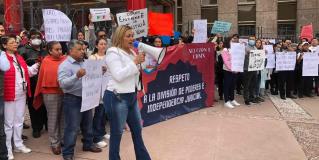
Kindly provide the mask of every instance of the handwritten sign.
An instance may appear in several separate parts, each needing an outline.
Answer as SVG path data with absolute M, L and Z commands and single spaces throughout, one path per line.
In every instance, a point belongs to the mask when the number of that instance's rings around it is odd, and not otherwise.
M 218 21 L 214 21 L 214 24 L 212 28 L 211 33 L 216 34 L 218 33 L 225 34 L 228 32 L 229 32 L 230 29 L 232 24 L 230 22 Z
M 145 37 L 148 35 L 148 18 L 147 9 L 143 9 L 139 10 L 136 10 L 131 12 L 127 12 L 121 13 L 116 14 L 118 24 L 120 25 L 118 26 L 124 25 L 128 25 L 133 28 L 134 32 L 134 38 Z
M 70 19 L 62 12 L 57 10 L 51 9 L 44 9 L 42 10 L 44 23 L 45 33 L 45 38 L 47 42 L 54 41 L 70 41 L 71 39 L 72 23 Z
M 276 71 L 290 71 L 295 69 L 296 61 L 296 52 L 279 52 L 277 53 L 276 54 Z
M 92 22 L 96 22 L 105 21 L 111 20 L 110 11 L 110 9 L 108 8 L 92 8 L 91 10 L 90 8 L 90 13 L 92 17 Z
M 263 47 L 265 48 L 266 52 L 267 61 L 266 68 L 269 69 L 275 68 L 276 62 L 276 58 L 274 53 L 273 46 L 271 45 L 264 45 Z
M 304 52 L 303 59 L 302 76 L 318 76 L 318 54 L 316 53 L 306 52 L 305 54 Z
M 231 70 L 237 72 L 243 72 L 245 56 L 245 45 L 240 43 L 231 43 L 230 54 L 231 52 Z
M 249 60 L 248 71 L 259 71 L 264 69 L 265 64 L 265 60 L 266 56 L 265 55 L 265 51 L 263 50 L 252 50 L 250 51 Z
M 194 30 L 195 30 L 193 43 L 206 43 L 207 41 L 207 20 L 194 20 Z
M 102 86 L 102 80 L 103 78 L 102 73 L 102 69 L 103 61 L 102 60 L 96 61 L 98 60 L 86 60 L 84 63 L 84 69 L 86 70 L 86 74 L 82 79 L 82 101 L 81 112 L 83 112 L 94 108 L 98 106 L 100 101 Z

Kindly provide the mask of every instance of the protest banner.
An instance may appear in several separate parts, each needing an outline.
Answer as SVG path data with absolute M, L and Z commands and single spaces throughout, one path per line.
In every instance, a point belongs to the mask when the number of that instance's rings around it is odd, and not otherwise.
M 98 106 L 100 102 L 102 86 L 102 78 L 103 80 L 102 71 L 102 67 L 103 61 L 101 60 L 86 60 L 84 63 L 83 67 L 86 71 L 86 75 L 82 77 L 82 101 L 81 112 L 83 112 L 94 108 Z
M 271 45 L 264 45 L 263 47 L 265 48 L 266 52 L 267 61 L 266 68 L 269 69 L 275 68 L 276 62 L 276 58 L 274 53 L 273 46 Z
M 90 13 L 92 17 L 91 21 L 94 22 L 106 21 L 111 20 L 110 9 L 108 8 L 92 8 L 91 10 L 90 8 Z
M 290 71 L 295 69 L 296 61 L 296 52 L 279 52 L 277 53 L 276 54 L 276 71 Z
M 194 20 L 194 30 L 195 30 L 193 42 L 191 43 L 206 43 L 207 41 L 207 20 Z
M 248 71 L 259 71 L 264 69 L 265 65 L 265 58 L 266 58 L 265 54 L 265 50 L 251 50 L 249 56 L 249 60 Z
M 176 117 L 177 116 L 181 115 L 207 107 L 211 107 L 214 101 L 214 45 L 212 44 L 200 43 L 202 44 L 186 44 L 183 46 L 174 45 L 167 48 L 166 56 L 156 70 L 151 73 L 142 72 L 142 76 L 144 92 L 138 92 L 138 101 L 144 126 L 147 126 Z
M 303 61 L 302 72 L 302 76 L 318 76 L 318 55 L 317 53 L 305 52 L 303 56 Z
M 148 34 L 148 20 L 147 9 L 145 8 L 146 9 L 136 10 L 131 12 L 127 12 L 121 13 L 116 14 L 117 20 L 119 26 L 123 25 L 127 25 L 133 28 L 134 32 L 134 38 L 146 37 Z
M 165 14 L 164 13 L 160 13 L 150 12 L 149 15 L 149 35 L 166 36 L 173 36 L 174 32 L 173 34 L 174 27 L 173 29 L 174 23 L 173 18 L 173 14 L 169 13 Z
M 303 38 L 305 38 L 309 41 L 311 41 L 313 38 L 313 25 L 312 24 L 303 26 L 302 27 L 300 35 L 301 40 Z
M 245 56 L 245 45 L 240 43 L 231 43 L 230 54 L 231 52 L 231 67 L 232 71 L 239 72 L 243 72 Z
M 230 29 L 232 24 L 230 22 L 218 21 L 214 21 L 214 24 L 212 28 L 211 33 L 215 34 L 219 33 L 222 34 L 227 34 L 225 33 L 229 32 Z
M 58 10 L 50 9 L 43 9 L 42 11 L 43 15 L 44 25 L 45 34 L 45 38 L 47 42 L 54 41 L 69 41 L 71 40 L 72 24 L 71 20 L 62 12 Z

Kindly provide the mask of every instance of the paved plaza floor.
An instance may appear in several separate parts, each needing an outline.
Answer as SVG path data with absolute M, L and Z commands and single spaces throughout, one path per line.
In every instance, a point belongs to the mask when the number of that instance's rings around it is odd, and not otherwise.
M 204 109 L 178 117 L 144 128 L 143 131 L 144 140 L 153 160 L 319 160 L 319 97 L 313 98 L 306 98 L 294 100 L 288 99 L 284 101 L 274 96 L 266 97 L 266 102 L 249 107 L 242 105 L 233 109 L 224 108 L 222 102 L 218 102 L 212 107 Z M 28 154 L 15 154 L 15 160 L 62 160 L 62 156 L 56 156 L 51 153 L 49 146 L 48 135 L 44 130 L 40 139 L 31 138 L 31 128 L 23 131 L 29 138 L 25 144 L 32 149 L 32 153 Z M 82 152 L 82 147 L 79 135 L 77 143 L 75 157 L 76 160 L 108 160 L 108 148 L 104 148 L 102 153 L 94 153 Z M 122 140 L 121 149 L 121 156 L 123 160 L 135 160 L 133 145 L 129 132 L 125 132 Z M 242 96 L 236 98 L 243 104 Z M 26 123 L 30 123 L 28 119 Z

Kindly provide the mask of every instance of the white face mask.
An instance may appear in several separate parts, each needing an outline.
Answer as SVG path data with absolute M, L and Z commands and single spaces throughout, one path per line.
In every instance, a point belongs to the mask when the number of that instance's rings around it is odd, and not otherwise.
M 36 38 L 36 39 L 31 40 L 31 44 L 37 46 L 41 45 L 42 42 L 41 39 Z

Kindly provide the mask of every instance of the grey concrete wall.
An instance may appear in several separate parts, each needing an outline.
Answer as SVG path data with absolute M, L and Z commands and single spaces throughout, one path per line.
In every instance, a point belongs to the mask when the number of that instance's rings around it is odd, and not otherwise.
M 217 1 L 218 5 L 218 19 L 222 21 L 226 21 L 232 23 L 232 25 L 231 29 L 229 33 L 229 35 L 233 34 L 238 33 L 238 5 L 237 0 L 219 0 Z
M 263 36 L 264 37 L 274 38 L 277 37 L 277 9 L 278 7 L 277 2 L 278 4 L 277 0 L 256 0 L 256 28 L 260 26 L 262 26 L 262 30 Z
M 184 34 L 186 31 L 190 31 L 188 32 L 191 33 L 192 23 L 193 20 L 197 19 L 201 19 L 201 5 L 200 0 L 183 0 L 182 3 L 182 7 L 183 21 L 183 26 L 182 30 Z
M 315 35 L 317 33 L 319 33 L 319 0 L 297 0 L 297 32 L 299 35 L 300 31 L 300 27 L 311 23 L 313 24 L 314 31 Z

